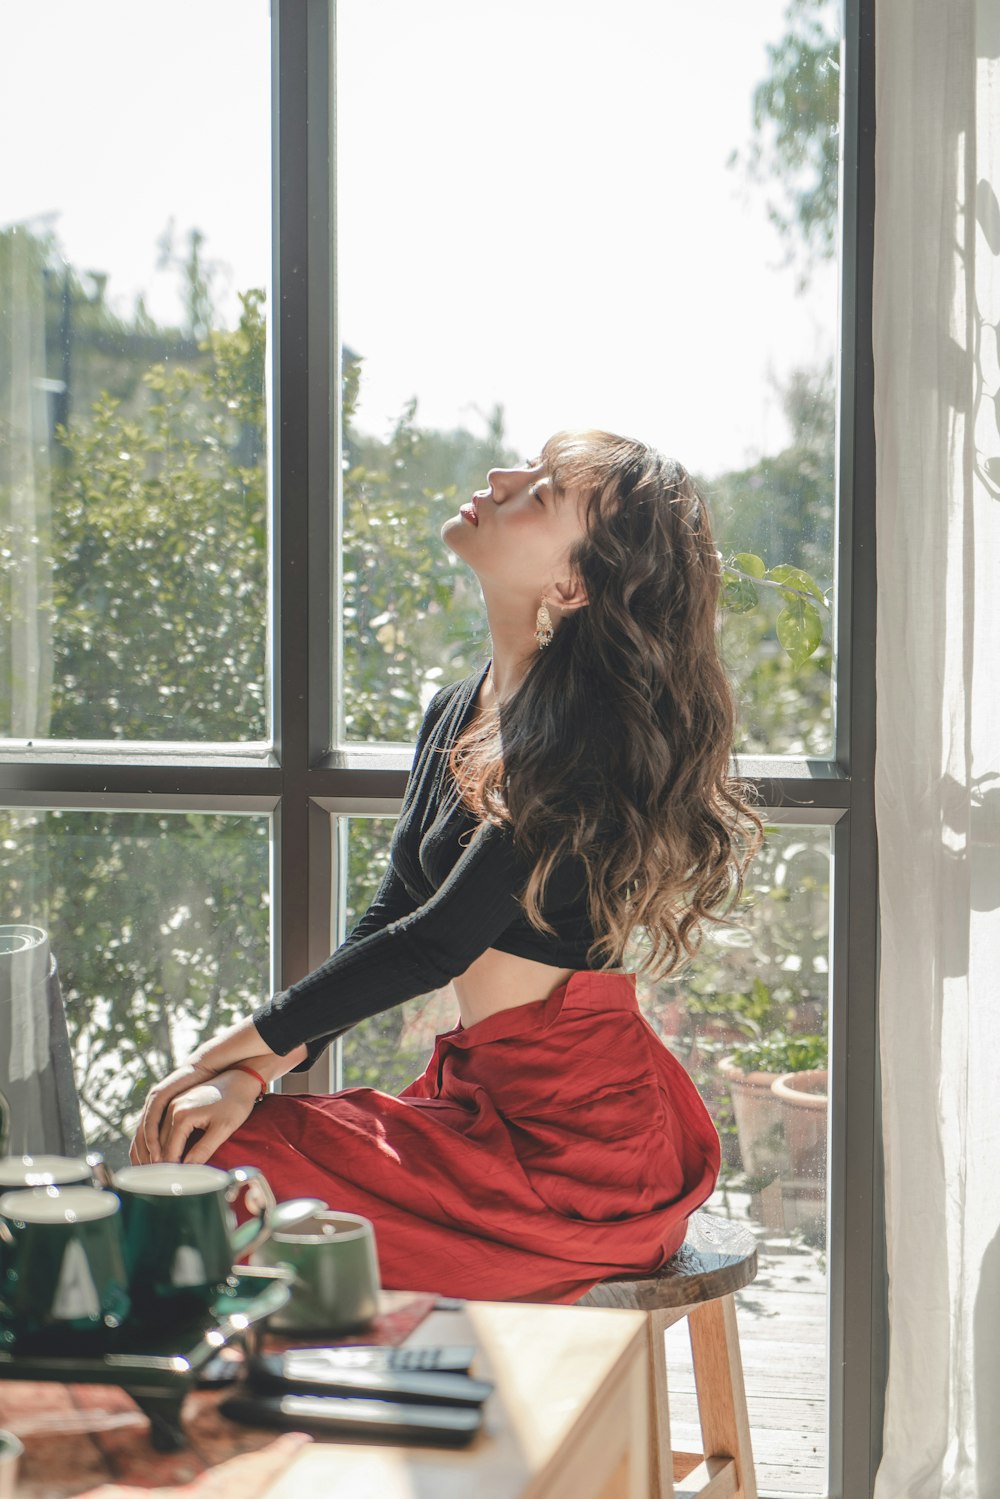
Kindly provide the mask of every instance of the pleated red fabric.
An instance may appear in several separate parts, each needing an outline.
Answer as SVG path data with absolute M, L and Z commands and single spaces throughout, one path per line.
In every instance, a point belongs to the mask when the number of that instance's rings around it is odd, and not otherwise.
M 265 1172 L 279 1200 L 302 1195 L 323 1198 L 333 1209 L 362 1213 L 374 1222 L 383 1285 L 477 1299 L 571 1302 L 608 1274 L 652 1271 L 673 1253 L 684 1239 L 686 1218 L 711 1195 L 720 1165 L 719 1137 L 690 1078 L 640 1014 L 632 975 L 578 972 L 546 1000 L 518 1006 L 439 1036 L 426 1071 L 398 1097 L 361 1087 L 329 1095 L 269 1095 L 211 1160 L 217 1166 L 255 1164 Z

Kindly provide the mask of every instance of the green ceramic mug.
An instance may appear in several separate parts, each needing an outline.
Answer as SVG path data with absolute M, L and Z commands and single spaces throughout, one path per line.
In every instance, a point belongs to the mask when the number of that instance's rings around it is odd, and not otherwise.
M 6 1430 L 0 1430 L 0 1499 L 15 1499 L 16 1491 L 17 1469 L 24 1449 L 22 1443 L 14 1433 Z
M 203 1317 L 225 1286 L 235 1262 L 268 1237 L 276 1201 L 264 1176 L 257 1168 L 246 1166 L 227 1171 L 205 1165 L 158 1163 L 127 1167 L 113 1174 L 114 1190 L 121 1197 L 132 1322 L 155 1329 Z M 230 1205 L 244 1188 L 259 1201 L 258 1211 L 237 1228 Z
M 265 1246 L 255 1251 L 252 1262 L 291 1270 L 294 1274 L 291 1299 L 271 1316 L 269 1324 L 277 1330 L 304 1331 L 320 1333 L 345 1333 L 369 1325 L 377 1314 L 380 1282 L 373 1227 L 368 1219 L 352 1213 L 323 1210 L 289 1231 L 276 1231 Z
M 117 1195 L 85 1185 L 61 1189 L 47 1188 L 9 1192 L 0 1197 L 0 1343 L 9 1346 L 41 1336 L 62 1344 L 77 1342 L 80 1334 L 103 1334 L 120 1326 L 129 1311 L 120 1204 Z
M 110 1177 L 99 1154 L 93 1153 L 84 1158 L 66 1157 L 52 1154 L 3 1156 L 0 1160 L 0 1193 L 23 1189 L 93 1185 L 103 1187 L 110 1185 Z

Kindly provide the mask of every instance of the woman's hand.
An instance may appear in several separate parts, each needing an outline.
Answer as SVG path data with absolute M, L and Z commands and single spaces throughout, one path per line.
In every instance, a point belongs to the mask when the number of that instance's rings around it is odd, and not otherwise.
M 201 1044 L 187 1061 L 149 1090 L 130 1150 L 130 1159 L 134 1165 L 181 1158 L 163 1154 L 164 1141 L 171 1135 L 166 1116 L 175 1099 L 195 1087 L 214 1082 L 239 1063 L 248 1063 L 270 1084 L 305 1059 L 308 1050 L 303 1043 L 283 1056 L 266 1048 L 252 1021 L 248 1019 L 233 1024 L 210 1041 Z M 246 1112 L 225 1133 L 217 1138 L 208 1155 L 246 1118 Z M 243 1077 L 247 1086 L 255 1081 L 246 1074 L 234 1073 L 235 1078 Z M 188 1155 L 187 1160 L 203 1160 L 199 1141 L 199 1155 Z
M 250 1061 L 269 1083 L 281 1076 L 305 1057 L 306 1049 L 301 1045 L 286 1056 L 281 1056 L 267 1049 L 250 1018 L 233 1024 L 196 1048 L 188 1060 L 149 1091 L 130 1150 L 132 1164 L 146 1164 L 164 1159 L 160 1152 L 162 1123 L 165 1110 L 174 1098 L 194 1085 L 213 1079 L 238 1063 Z
M 133 1164 L 146 1164 L 160 1161 L 159 1134 L 164 1112 L 174 1098 L 196 1085 L 204 1083 L 215 1076 L 215 1069 L 205 1063 L 190 1059 L 149 1090 L 130 1149 L 130 1159 Z
M 210 1081 L 197 1083 L 172 1099 L 165 1108 L 159 1130 L 159 1159 L 165 1162 L 206 1163 L 215 1152 L 248 1118 L 258 1097 L 259 1087 L 255 1079 L 242 1072 L 222 1072 Z M 200 1137 L 188 1148 L 191 1137 L 198 1130 Z

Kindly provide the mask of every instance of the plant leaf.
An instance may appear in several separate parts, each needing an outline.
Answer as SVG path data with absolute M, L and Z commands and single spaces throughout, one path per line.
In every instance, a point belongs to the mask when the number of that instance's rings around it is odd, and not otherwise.
M 723 607 L 736 614 L 749 613 L 758 607 L 759 597 L 756 589 L 750 581 L 729 575 L 726 580 L 723 590 L 721 602 Z
M 767 570 L 765 564 L 761 558 L 755 554 L 747 553 L 738 553 L 733 558 L 732 565 L 754 578 L 763 579 L 767 576 Z
M 810 594 L 821 602 L 825 603 L 825 596 L 813 578 L 803 570 L 787 564 L 780 564 L 771 569 L 768 575 L 771 580 L 781 585 L 785 585 L 801 593 L 806 593 Z
M 816 650 L 821 643 L 823 631 L 822 619 L 814 605 L 801 597 L 795 597 L 783 608 L 776 621 L 776 632 L 778 640 L 795 667 L 801 667 Z

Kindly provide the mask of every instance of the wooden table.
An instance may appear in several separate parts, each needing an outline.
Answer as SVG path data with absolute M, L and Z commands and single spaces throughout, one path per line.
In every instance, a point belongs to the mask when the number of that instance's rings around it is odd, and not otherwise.
M 315 1442 L 305 1449 L 266 1494 L 266 1499 L 648 1499 L 648 1384 L 644 1314 L 633 1311 L 501 1303 L 466 1303 L 462 1310 L 432 1313 L 407 1340 L 408 1344 L 473 1343 L 478 1350 L 472 1372 L 497 1383 L 485 1409 L 484 1428 L 465 1451 Z
M 184 1403 L 185 1448 L 172 1453 L 151 1453 L 148 1421 L 125 1392 L 114 1386 L 0 1381 L 0 1425 L 12 1428 L 26 1443 L 16 1492 L 19 1499 L 71 1499 L 93 1493 L 141 1498 L 150 1491 L 223 1499 L 242 1494 L 257 1499 L 648 1499 L 646 1314 L 630 1310 L 499 1303 L 458 1303 L 455 1311 L 432 1310 L 406 1338 L 406 1344 L 469 1343 L 477 1350 L 472 1370 L 496 1386 L 484 1408 L 484 1425 L 468 1448 L 457 1450 L 277 1436 L 273 1430 L 230 1425 L 217 1415 L 218 1394 L 195 1390 Z M 401 1293 L 382 1293 L 385 1304 L 398 1297 L 404 1309 L 382 1308 L 404 1319 L 414 1298 Z

